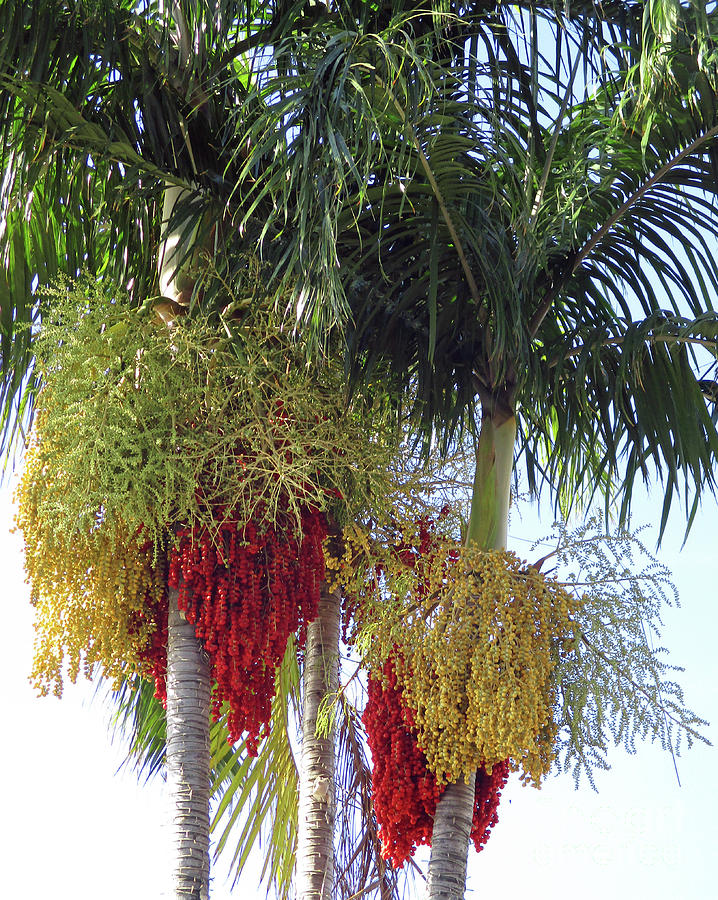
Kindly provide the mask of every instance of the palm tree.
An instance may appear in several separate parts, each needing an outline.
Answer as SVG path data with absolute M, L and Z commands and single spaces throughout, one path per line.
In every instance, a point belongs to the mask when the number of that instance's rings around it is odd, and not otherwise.
M 715 322 L 705 295 L 718 279 L 703 233 L 715 223 L 702 191 L 713 189 L 708 157 L 716 127 L 709 17 L 665 3 L 594 4 L 557 4 L 447 3 L 439 13 L 398 2 L 235 4 L 78 4 L 5 1 L 0 7 L 3 162 L 4 257 L 2 358 L 4 435 L 10 436 L 32 401 L 30 330 L 20 327 L 34 316 L 33 279 L 86 268 L 124 283 L 138 302 L 156 293 L 161 240 L 177 230 L 189 249 L 168 274 L 179 283 L 176 302 L 220 303 L 212 285 L 193 280 L 190 246 L 213 252 L 213 265 L 230 280 L 246 249 L 261 241 L 281 280 L 296 282 L 297 313 L 320 341 L 334 323 L 345 325 L 354 372 L 377 373 L 389 358 L 397 397 L 408 387 L 426 434 L 437 426 L 446 442 L 482 409 L 470 539 L 483 546 L 502 545 L 515 446 L 523 451 L 532 488 L 545 484 L 560 501 L 580 490 L 622 497 L 626 514 L 635 477 L 654 467 L 667 478 L 663 521 L 681 475 L 696 494 L 711 481 L 716 432 L 702 395 L 692 347 L 715 348 Z M 464 893 L 462 871 L 441 872 L 439 832 L 459 785 L 440 804 L 432 867 L 433 892 L 451 878 L 450 897 Z M 663 66 L 667 90 L 647 103 L 650 63 Z M 161 212 L 169 185 L 182 197 L 172 218 Z M 663 309 L 653 281 L 676 294 L 671 309 Z M 467 841 L 450 833 L 451 853 L 465 860 Z M 644 13 L 646 41 L 640 58 L 625 47 L 640 48 Z M 666 228 L 684 248 L 676 251 L 665 237 Z
M 43 313 L 36 289 L 62 273 L 74 279 L 82 270 L 125 287 L 134 305 L 152 303 L 157 314 L 170 321 L 183 308 L 199 305 L 209 312 L 223 307 L 227 300 L 217 285 L 231 282 L 261 238 L 275 238 L 277 228 L 264 229 L 272 199 L 255 204 L 252 189 L 265 167 L 259 154 L 248 168 L 248 139 L 259 112 L 255 87 L 266 79 L 274 43 L 301 43 L 328 11 L 302 2 L 259 3 L 216 0 L 135 3 L 131 0 L 70 3 L 58 0 L 0 2 L 0 117 L 2 160 L 0 249 L 4 262 L 0 283 L 1 334 L 0 447 L 9 452 L 31 421 L 36 389 L 31 336 Z M 317 772 L 297 773 L 284 727 L 269 740 L 255 766 L 243 745 L 227 756 L 226 728 L 208 732 L 208 675 L 198 642 L 173 608 L 170 631 L 167 752 L 170 780 L 177 786 L 175 827 L 178 847 L 174 889 L 178 895 L 206 895 L 209 763 L 222 813 L 235 795 L 247 803 L 255 822 L 236 839 L 238 872 L 265 822 L 273 818 L 271 853 L 265 868 L 286 894 L 292 877 L 297 829 L 292 789 L 298 782 L 310 820 L 301 835 L 316 832 L 322 836 L 323 892 L 330 893 L 333 792 L 332 736 L 317 739 L 311 726 L 305 729 L 305 743 L 319 745 L 325 757 L 308 751 L 305 759 L 324 772 L 320 780 L 327 801 L 316 802 Z M 367 880 L 378 880 L 386 897 L 394 884 L 378 859 L 375 824 L 357 836 L 357 843 L 342 841 L 346 856 L 337 859 L 343 890 L 356 893 Z M 326 649 L 327 635 L 338 634 L 338 606 L 327 598 L 311 631 L 306 670 L 308 700 L 333 690 L 332 663 L 338 648 Z M 352 730 L 357 720 L 349 716 L 339 722 L 339 764 L 367 807 L 368 766 Z M 159 709 L 139 688 L 131 694 L 156 729 Z M 212 279 L 202 279 L 197 257 L 211 258 Z M 226 830 L 219 843 L 231 840 Z
M 570 20 L 550 5 L 465 4 L 429 18 L 414 10 L 378 32 L 345 29 L 311 47 L 313 58 L 284 84 L 269 83 L 261 96 L 267 114 L 254 133 L 264 158 L 274 146 L 277 177 L 255 185 L 256 200 L 274 193 L 276 210 L 296 210 L 288 255 L 301 266 L 296 309 L 307 326 L 345 325 L 350 365 L 357 378 L 389 378 L 396 395 L 410 396 L 427 443 L 437 432 L 446 447 L 464 424 L 476 428 L 476 472 L 467 540 L 484 549 L 505 547 L 510 487 L 517 459 L 522 457 L 533 492 L 545 487 L 564 510 L 601 496 L 626 519 L 635 482 L 656 475 L 663 483 L 662 529 L 675 494 L 683 493 L 689 526 L 705 487 L 713 489 L 718 440 L 714 407 L 718 320 L 711 301 L 718 281 L 709 235 L 715 234 L 718 71 L 712 46 L 718 23 L 705 4 L 621 4 L 625 21 L 577 5 Z M 463 897 L 472 792 L 470 781 L 447 788 L 437 810 L 429 871 L 429 897 Z M 613 40 L 624 26 L 629 43 Z M 309 289 L 321 278 L 322 291 Z
M 216 854 L 231 854 L 230 871 L 235 885 L 245 876 L 245 865 L 257 856 L 258 845 L 263 848 L 261 871 L 277 897 L 287 900 L 294 895 L 295 871 L 298 855 L 300 772 L 293 747 L 302 726 L 306 729 L 300 696 L 301 673 L 294 646 L 289 647 L 277 677 L 277 694 L 272 705 L 271 727 L 255 758 L 248 754 L 245 740 L 235 745 L 229 743 L 225 716 L 210 724 L 211 766 L 211 790 L 215 806 L 212 827 L 218 833 Z M 345 900 L 362 892 L 375 890 L 383 900 L 401 896 L 401 873 L 392 869 L 382 860 L 371 796 L 371 774 L 360 713 L 354 700 L 345 693 L 337 712 L 336 775 L 339 839 L 334 848 L 334 896 Z M 140 678 L 124 683 L 113 698 L 113 731 L 121 735 L 129 747 L 125 764 L 132 766 L 141 778 L 152 779 L 166 770 L 166 717 L 149 681 Z
M 32 329 L 42 315 L 34 289 L 61 272 L 74 279 L 84 270 L 125 287 L 136 306 L 156 297 L 155 312 L 169 319 L 201 300 L 206 310 L 223 301 L 215 286 L 243 266 L 261 228 L 261 210 L 251 210 L 241 231 L 232 225 L 232 216 L 243 203 L 240 177 L 246 155 L 246 118 L 253 116 L 250 92 L 265 48 L 289 33 L 300 33 L 313 23 L 302 3 L 206 2 L 81 2 L 4 0 L 0 7 L 0 126 L 2 130 L 1 249 L 4 264 L 0 284 L 2 319 L 0 419 L 5 450 L 31 418 L 35 387 L 32 365 Z M 199 642 L 176 608 L 176 595 L 171 591 L 168 650 L 167 767 L 174 794 L 176 849 L 172 896 L 200 898 L 209 896 L 209 672 Z M 326 801 L 310 814 L 322 817 L 331 844 L 334 779 L 331 758 L 326 765 Z M 213 280 L 197 278 L 198 256 L 212 257 Z M 322 638 L 309 643 L 307 673 L 315 668 L 311 653 L 324 654 Z M 322 741 L 331 751 L 334 737 Z

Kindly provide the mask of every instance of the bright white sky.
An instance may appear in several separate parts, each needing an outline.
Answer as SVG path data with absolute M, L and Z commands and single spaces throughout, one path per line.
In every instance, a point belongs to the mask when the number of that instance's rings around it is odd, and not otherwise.
M 8 489 L 0 489 L 0 561 L 5 599 L 5 646 L 0 658 L 5 783 L 2 802 L 10 832 L 4 838 L 3 897 L 66 900 L 157 900 L 164 892 L 164 812 L 162 784 L 138 785 L 131 772 L 116 774 L 123 748 L 111 745 L 107 732 L 107 712 L 86 683 L 67 691 L 62 700 L 35 698 L 27 682 L 32 649 L 32 616 L 23 579 L 20 536 L 9 534 L 12 520 Z M 711 864 L 718 836 L 715 749 L 698 745 L 678 759 L 682 787 L 678 787 L 670 756 L 648 744 L 632 757 L 617 749 L 611 755 L 613 770 L 597 774 L 598 795 L 585 785 L 576 793 L 571 777 L 550 778 L 540 791 L 509 783 L 501 802 L 499 823 L 483 853 L 470 855 L 469 899 L 483 897 L 542 900 L 567 895 L 589 900 L 704 900 L 715 895 L 715 866 Z M 718 653 L 718 504 L 713 500 L 700 515 L 684 548 L 678 508 L 660 555 L 673 572 L 683 606 L 665 615 L 664 643 L 672 650 L 672 661 L 688 668 L 681 678 L 688 706 L 714 723 L 707 735 L 718 743 Z M 529 552 L 521 538 L 532 540 L 549 532 L 550 514 L 540 524 L 533 515 L 512 524 L 511 544 L 520 554 Z M 660 503 L 641 502 L 634 512 L 635 524 L 659 521 Z M 236 888 L 233 896 L 248 900 L 265 896 L 250 876 Z M 219 866 L 212 894 L 213 900 L 228 900 L 231 891 Z

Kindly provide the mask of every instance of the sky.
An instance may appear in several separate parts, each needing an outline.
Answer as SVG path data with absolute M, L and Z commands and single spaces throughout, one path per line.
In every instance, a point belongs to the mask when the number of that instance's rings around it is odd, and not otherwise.
M 67 688 L 62 699 L 36 697 L 27 680 L 32 657 L 32 613 L 23 574 L 21 536 L 12 533 L 10 490 L 0 488 L 0 568 L 6 612 L 4 652 L 0 656 L 0 702 L 5 729 L 3 809 L 11 831 L 4 838 L 3 896 L 35 900 L 97 900 L 154 900 L 165 895 L 166 850 L 165 799 L 162 781 L 140 784 L 130 770 L 117 771 L 124 757 L 122 744 L 108 737 L 108 712 L 87 681 Z M 704 900 L 715 895 L 715 867 L 709 864 L 718 838 L 716 750 L 698 744 L 678 758 L 680 788 L 670 755 L 649 744 L 640 746 L 634 757 L 617 748 L 610 753 L 611 771 L 597 773 L 597 794 L 584 781 L 576 792 L 571 775 L 550 776 L 541 789 L 523 788 L 512 778 L 502 796 L 499 822 L 482 854 L 470 853 L 467 899 L 489 897 L 546 899 L 569 894 L 587 900 Z M 671 569 L 681 596 L 681 608 L 666 610 L 663 642 L 671 651 L 670 661 L 687 667 L 680 677 L 688 706 L 713 723 L 705 733 L 718 744 L 718 576 L 718 500 L 706 501 L 683 548 L 683 522 L 677 508 L 658 555 Z M 528 543 L 550 532 L 552 517 L 525 510 L 511 519 L 510 544 L 521 555 L 529 554 Z M 255 873 L 250 872 L 231 895 L 224 864 L 214 868 L 212 900 L 263 898 Z M 653 526 L 644 539 L 654 549 L 661 502 L 642 499 L 634 509 L 634 523 Z

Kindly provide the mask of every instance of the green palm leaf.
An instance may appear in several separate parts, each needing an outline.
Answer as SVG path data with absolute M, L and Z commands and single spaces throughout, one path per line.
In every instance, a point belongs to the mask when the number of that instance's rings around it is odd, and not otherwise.
M 293 133 L 286 159 L 311 159 L 287 190 L 285 209 L 301 209 L 287 255 L 306 247 L 300 284 L 321 280 L 321 292 L 302 289 L 297 311 L 310 323 L 328 323 L 342 316 L 327 294 L 333 290 L 352 313 L 347 329 L 350 363 L 355 378 L 381 376 L 412 396 L 427 438 L 437 428 L 446 442 L 473 416 L 477 398 L 485 415 L 520 407 L 533 488 L 547 472 L 558 502 L 582 484 L 589 497 L 600 487 L 625 497 L 619 510 L 625 516 L 636 475 L 663 474 L 667 487 L 663 522 L 676 491 L 697 498 L 703 486 L 713 487 L 717 430 L 699 386 L 716 355 L 712 298 L 718 283 L 710 236 L 717 228 L 712 157 L 718 133 L 718 72 L 706 42 L 716 25 L 708 15 L 697 22 L 685 9 L 676 20 L 659 15 L 655 3 L 647 9 L 641 66 L 620 51 L 586 50 L 585 31 L 568 21 L 550 32 L 526 11 L 463 23 L 461 45 L 446 48 L 445 33 L 414 33 L 406 20 L 381 36 L 341 36 L 332 47 L 332 81 L 296 89 L 281 98 L 282 115 L 315 109 L 315 90 L 334 98 L 311 131 Z M 337 157 L 327 130 L 341 132 L 352 157 Z M 587 74 L 603 77 L 598 90 L 578 79 L 582 51 Z M 318 189 L 332 172 L 335 189 L 329 198 Z M 660 61 L 662 78 L 658 85 L 648 77 Z M 665 340 L 677 327 L 682 335 L 676 344 Z M 703 358 L 687 350 L 688 345 L 701 345 Z M 568 66 L 559 51 L 569 44 Z M 345 131 L 361 115 L 361 128 Z M 545 49 L 554 41 L 555 59 Z

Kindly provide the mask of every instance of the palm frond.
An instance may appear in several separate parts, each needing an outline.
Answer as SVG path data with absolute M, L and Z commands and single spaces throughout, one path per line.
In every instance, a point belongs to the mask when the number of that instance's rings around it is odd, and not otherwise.
M 718 226 L 713 158 L 718 134 L 718 70 L 704 47 L 717 23 L 680 18 L 651 42 L 640 61 L 657 53 L 667 77 L 659 89 L 642 81 L 636 59 L 616 51 L 612 70 L 588 69 L 605 76 L 598 87 L 573 81 L 582 50 L 593 59 L 576 32 L 570 72 L 559 54 L 552 59 L 529 14 L 520 9 L 514 22 L 525 26 L 523 32 L 475 27 L 489 54 L 469 58 L 471 41 L 463 54 L 437 64 L 429 51 L 415 59 L 403 38 L 396 54 L 419 102 L 384 96 L 372 119 L 384 152 L 363 196 L 348 190 L 336 240 L 342 285 L 352 316 L 347 338 L 354 378 L 381 377 L 414 398 L 424 432 L 450 441 L 480 402 L 485 413 L 520 403 L 546 454 L 556 454 L 549 468 L 559 497 L 573 480 L 575 495 L 600 488 L 622 496 L 621 513 L 627 512 L 635 476 L 665 478 L 664 523 L 673 496 L 684 494 L 689 519 L 701 489 L 714 487 L 715 427 L 699 389 L 700 367 L 684 341 L 668 345 L 654 329 L 683 329 L 715 356 L 711 333 L 718 273 L 710 237 Z M 555 356 L 576 363 L 575 346 L 593 347 L 577 378 L 592 379 L 587 386 L 573 381 L 560 398 L 555 387 L 566 374 L 566 365 L 548 365 Z M 572 34 L 568 26 L 553 33 L 556 48 Z M 540 465 L 538 452 L 529 460 L 534 474 Z M 383 78 L 367 63 L 376 83 Z
M 108 700 L 112 708 L 112 735 L 127 742 L 127 750 L 124 765 L 133 767 L 139 778 L 143 777 L 147 781 L 164 771 L 166 742 L 166 722 L 165 711 L 155 695 L 153 682 L 144 678 L 136 677 L 121 683 Z
M 690 524 L 703 486 L 715 490 L 715 460 L 718 449 L 717 418 L 701 388 L 697 355 L 718 360 L 718 319 L 710 312 L 697 319 L 683 319 L 667 311 L 636 322 L 605 323 L 597 328 L 592 321 L 573 333 L 573 343 L 568 343 L 563 334 L 543 348 L 545 369 L 539 377 L 542 390 L 527 388 L 531 402 L 519 406 L 521 450 L 525 457 L 530 487 L 536 491 L 546 479 L 560 504 L 587 502 L 610 483 L 621 483 L 623 500 L 619 511 L 622 522 L 629 515 L 631 491 L 638 476 L 648 482 L 656 473 L 663 476 L 664 499 L 660 531 L 664 528 L 674 494 L 684 495 Z M 583 498 L 575 493 L 578 483 L 586 486 Z
M 403 895 L 411 884 L 414 870 L 410 862 L 405 870 L 396 870 L 382 858 L 376 818 L 373 807 L 370 764 L 367 754 L 367 742 L 359 710 L 343 691 L 337 702 L 337 781 L 339 793 L 337 807 L 335 860 L 337 896 L 345 900 L 373 895 L 378 900 L 394 900 Z
M 219 265 L 229 258 L 238 266 L 243 242 L 234 230 L 220 228 L 237 174 L 230 163 L 238 156 L 237 135 L 227 111 L 242 103 L 252 80 L 253 59 L 264 50 L 260 37 L 299 27 L 302 4 L 266 4 L 225 0 L 218 2 L 149 3 L 140 8 L 129 0 L 112 0 L 106 3 L 69 3 L 62 0 L 7 1 L 0 6 L 0 156 L 3 178 L 0 188 L 0 257 L 3 263 L 0 350 L 0 421 L 3 450 L 28 422 L 32 407 L 31 340 L 33 322 L 41 315 L 36 289 L 61 273 L 75 279 L 82 270 L 124 286 L 138 304 L 158 295 L 157 255 L 162 225 L 162 192 L 168 183 L 191 187 L 183 216 Z M 210 309 L 227 305 L 220 278 L 198 287 L 198 294 Z M 241 250 L 228 254 L 223 242 Z
M 261 878 L 273 887 L 278 898 L 290 897 L 296 855 L 298 775 L 289 735 L 294 729 L 290 706 L 296 713 L 300 679 L 295 647 L 289 645 L 283 663 L 277 674 L 277 693 L 273 702 L 269 735 L 261 742 L 257 757 L 249 756 L 244 741 L 235 747 L 227 744 L 226 731 L 222 718 L 213 725 L 211 733 L 213 782 L 212 791 L 217 804 L 211 824 L 212 830 L 218 833 L 216 853 L 231 852 L 230 869 L 236 885 L 252 852 L 264 844 Z

